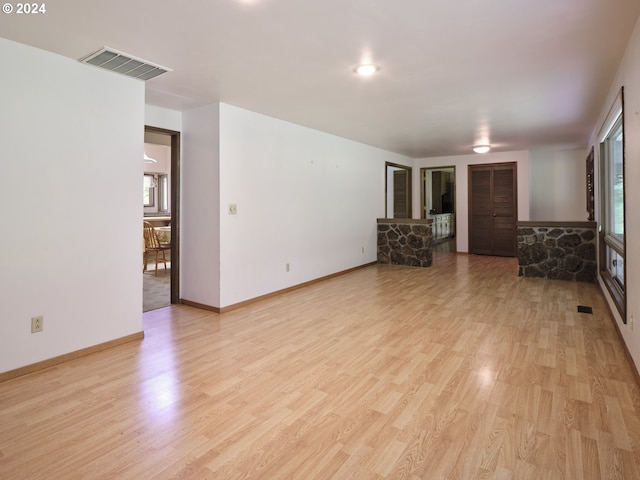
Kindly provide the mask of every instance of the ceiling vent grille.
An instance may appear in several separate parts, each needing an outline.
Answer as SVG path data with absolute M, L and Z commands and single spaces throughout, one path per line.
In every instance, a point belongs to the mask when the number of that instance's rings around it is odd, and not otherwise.
M 171 69 L 140 59 L 128 54 L 104 46 L 103 48 L 95 52 L 80 59 L 80 62 L 86 63 L 118 73 L 119 73 L 145 81 L 172 70 Z

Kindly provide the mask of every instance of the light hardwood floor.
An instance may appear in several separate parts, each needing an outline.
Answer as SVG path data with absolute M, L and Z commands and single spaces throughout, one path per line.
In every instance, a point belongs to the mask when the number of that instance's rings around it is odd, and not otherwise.
M 433 267 L 425 269 L 375 265 L 219 315 L 182 305 L 145 313 L 145 339 L 0 384 L 0 478 L 5 479 L 386 479 L 640 479 L 640 392 L 602 296 L 596 285 L 518 278 L 515 259 L 435 253 Z M 593 315 L 577 313 L 577 305 L 593 306 Z

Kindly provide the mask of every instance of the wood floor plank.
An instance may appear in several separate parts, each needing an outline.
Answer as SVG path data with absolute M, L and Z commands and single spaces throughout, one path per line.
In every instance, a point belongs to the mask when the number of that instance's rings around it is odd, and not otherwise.
M 551 479 L 640 478 L 640 389 L 616 332 L 608 308 L 597 285 L 519 278 L 515 259 L 435 253 L 432 268 L 374 265 L 219 314 L 178 305 L 144 314 L 145 340 L 96 353 L 0 384 L 0 478 L 173 479 Z M 577 305 L 591 305 L 593 315 L 577 313 Z

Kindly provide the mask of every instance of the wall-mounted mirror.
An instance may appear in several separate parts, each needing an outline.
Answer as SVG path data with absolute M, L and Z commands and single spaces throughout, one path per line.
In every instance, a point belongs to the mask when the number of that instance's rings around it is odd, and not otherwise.
M 386 180 L 385 184 L 386 200 L 386 207 L 385 218 L 412 218 L 411 187 L 411 167 L 386 162 Z

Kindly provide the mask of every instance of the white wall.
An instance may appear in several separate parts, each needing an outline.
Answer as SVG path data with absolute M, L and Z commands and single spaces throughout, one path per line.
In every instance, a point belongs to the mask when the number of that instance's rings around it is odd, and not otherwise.
M 181 112 L 151 105 L 145 105 L 145 125 L 169 130 L 178 131 L 178 132 L 182 131 L 182 114 Z
M 544 221 L 586 221 L 588 217 L 586 205 L 586 161 L 587 153 L 583 150 L 554 151 L 542 150 L 532 150 L 530 154 L 530 219 Z
M 223 307 L 376 260 L 376 218 L 384 216 L 385 162 L 412 165 L 412 159 L 225 104 L 219 103 L 181 113 L 150 106 L 146 107 L 146 124 L 182 132 L 181 298 L 208 306 Z M 228 204 L 237 204 L 237 215 L 228 215 Z M 287 262 L 291 271 L 284 270 Z
M 182 299 L 214 307 L 220 307 L 220 162 L 219 158 L 220 142 L 220 120 L 219 105 L 215 104 L 183 112 L 182 119 L 181 202 L 181 247 L 180 268 L 181 280 L 180 291 Z
M 0 371 L 4 372 L 53 357 L 140 332 L 142 328 L 141 228 L 142 206 L 140 198 L 143 161 L 144 83 L 27 46 L 0 39 L 2 70 L 0 77 L 0 129 L 2 152 L 0 163 L 0 202 L 3 206 L 0 258 Z M 30 334 L 30 318 L 36 315 L 44 315 L 44 332 Z
M 221 303 L 223 307 L 376 260 L 376 219 L 384 216 L 385 162 L 411 164 L 411 159 L 375 148 L 221 103 L 220 108 L 220 213 Z M 227 214 L 228 204 L 237 204 L 237 215 Z M 290 271 L 286 272 L 285 263 L 290 263 Z
M 420 168 L 455 166 L 455 177 L 456 232 L 457 252 L 468 252 L 468 165 L 481 164 L 517 162 L 517 185 L 518 221 L 524 221 L 529 220 L 530 205 L 529 200 L 529 151 L 515 151 L 513 152 L 505 152 L 444 157 L 439 157 L 416 159 L 414 168 L 413 203 L 414 218 L 419 218 L 420 202 Z
M 598 172 L 599 164 L 598 134 L 613 102 L 621 87 L 625 87 L 624 119 L 625 151 L 625 186 L 626 216 L 625 220 L 626 254 L 625 263 L 626 267 L 627 317 L 630 322 L 624 325 L 612 301 L 608 300 L 620 330 L 637 367 L 640 368 L 640 326 L 636 325 L 632 330 L 631 316 L 637 324 L 640 320 L 640 251 L 640 215 L 636 212 L 640 203 L 640 191 L 637 187 L 640 182 L 640 21 L 639 18 L 629 43 L 615 80 L 611 87 L 607 100 L 602 106 L 601 112 L 590 139 L 589 145 L 595 145 L 596 163 L 596 179 L 599 184 Z M 596 187 L 596 206 L 599 202 L 598 189 Z M 603 284 L 602 288 L 608 298 L 608 293 Z M 596 207 L 596 217 L 598 220 L 598 211 Z

